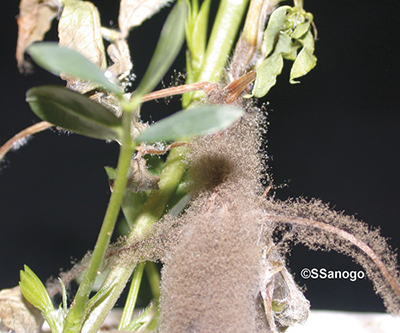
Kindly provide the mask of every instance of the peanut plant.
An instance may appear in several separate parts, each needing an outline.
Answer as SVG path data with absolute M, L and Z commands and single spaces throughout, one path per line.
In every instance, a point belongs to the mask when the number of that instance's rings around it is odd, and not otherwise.
M 317 65 L 314 51 L 316 32 L 312 14 L 307 12 L 301 0 L 285 5 L 276 0 L 220 1 L 214 22 L 210 22 L 210 0 L 204 2 L 179 0 L 172 7 L 162 30 L 153 56 L 143 77 L 136 78 L 127 39 L 131 30 L 166 5 L 168 1 L 121 1 L 117 30 L 101 27 L 99 13 L 93 3 L 76 0 L 22 0 L 20 5 L 19 30 L 16 57 L 21 71 L 29 71 L 32 65 L 26 58 L 26 53 L 40 66 L 66 81 L 66 87 L 46 86 L 32 87 L 25 96 L 32 110 L 42 121 L 20 132 L 0 148 L 0 158 L 27 136 L 52 128 L 120 144 L 120 151 L 116 168 L 106 167 L 111 193 L 109 202 L 94 249 L 70 269 L 45 286 L 27 265 L 21 272 L 20 289 L 25 299 L 35 308 L 20 322 L 1 317 L 3 326 L 18 331 L 13 327 L 40 327 L 43 318 L 54 332 L 97 332 L 125 288 L 129 290 L 117 331 L 132 332 L 157 329 L 161 332 L 282 332 L 294 324 L 306 322 L 310 305 L 286 267 L 285 257 L 292 243 L 302 243 L 312 249 L 333 250 L 349 255 L 362 266 L 389 311 L 394 314 L 399 313 L 400 287 L 395 255 L 377 231 L 351 217 L 335 212 L 318 200 L 292 199 L 283 202 L 273 198 L 275 184 L 266 175 L 265 154 L 262 137 L 266 130 L 266 117 L 256 100 L 267 95 L 285 65 L 291 64 L 289 83 L 295 83 Z M 182 111 L 150 125 L 141 121 L 141 112 L 146 109 L 146 101 L 182 95 Z M 186 71 L 184 84 L 154 91 L 182 48 L 186 40 Z M 154 300 L 142 314 L 132 317 L 145 269 L 150 281 Z M 110 242 L 121 210 L 129 229 L 115 244 Z M 58 21 L 58 42 L 42 42 L 54 19 Z M 75 280 L 80 284 L 71 302 L 67 298 L 67 288 Z M 52 298 L 59 293 L 63 303 L 55 309 Z M 161 273 L 156 269 L 155 262 L 163 263 Z

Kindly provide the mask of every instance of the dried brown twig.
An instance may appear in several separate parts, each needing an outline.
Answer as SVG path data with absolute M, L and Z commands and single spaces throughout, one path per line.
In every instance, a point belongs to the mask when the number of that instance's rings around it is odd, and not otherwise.
M 7 141 L 4 145 L 0 147 L 0 162 L 3 158 L 10 150 L 15 149 L 15 147 L 19 148 L 19 143 L 31 135 L 38 133 L 54 126 L 54 125 L 46 121 L 42 121 L 42 122 L 37 123 L 23 130 L 17 134 Z

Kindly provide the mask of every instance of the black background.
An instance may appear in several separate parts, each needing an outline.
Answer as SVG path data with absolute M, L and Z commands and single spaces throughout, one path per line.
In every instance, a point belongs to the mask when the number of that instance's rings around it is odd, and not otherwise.
M 299 197 L 315 197 L 332 204 L 337 210 L 352 214 L 376 227 L 380 226 L 383 235 L 390 238 L 389 243 L 396 249 L 400 243 L 400 176 L 399 171 L 400 134 L 399 72 L 400 62 L 398 18 L 400 7 L 397 1 L 382 0 L 346 1 L 327 1 L 305 0 L 305 9 L 313 13 L 318 29 L 319 39 L 316 46 L 317 67 L 297 85 L 288 84 L 288 69 L 278 78 L 278 83 L 263 101 L 269 112 L 268 153 L 271 159 L 270 165 L 276 184 L 289 184 L 276 192 L 277 198 Z M 0 166 L 0 288 L 12 287 L 18 283 L 20 269 L 27 263 L 42 280 L 58 274 L 60 268 L 69 269 L 71 259 L 78 259 L 94 246 L 109 196 L 109 191 L 103 165 L 116 166 L 118 146 L 78 136 L 47 131 L 35 136 L 28 144 L 15 153 L 9 153 Z M 301 246 L 295 246 L 289 259 L 291 268 L 299 284 L 307 286 L 306 296 L 310 299 L 313 308 L 361 311 L 384 311 L 382 301 L 375 295 L 370 281 L 303 280 L 299 275 L 302 268 L 325 268 L 329 270 L 361 270 L 351 259 L 335 253 L 311 252 Z M 5 1 L 2 7 L 1 33 L 0 142 L 2 144 L 20 130 L 38 121 L 24 100 L 26 89 L 41 84 L 63 84 L 60 80 L 37 68 L 33 75 L 25 76 L 19 74 L 14 56 L 17 33 L 15 18 L 18 13 L 18 1 Z M 147 65 L 168 10 L 164 10 L 133 32 L 129 40 L 133 56 L 135 73 L 141 78 Z M 175 98 L 167 107 L 164 102 L 148 104 L 143 111 L 145 120 L 156 120 L 179 108 L 179 99 Z M 94 1 L 102 14 L 102 25 L 116 27 L 118 1 Z M 184 56 L 182 53 L 175 66 L 178 71 L 184 69 Z M 166 86 L 173 80 L 170 73 L 165 79 Z M 57 38 L 54 28 L 47 39 Z

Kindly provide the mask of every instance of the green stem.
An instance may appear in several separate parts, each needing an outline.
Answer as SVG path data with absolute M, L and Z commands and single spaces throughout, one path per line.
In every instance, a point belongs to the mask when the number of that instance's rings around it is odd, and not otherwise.
M 134 146 L 131 142 L 130 133 L 130 125 L 131 113 L 124 113 L 123 118 L 123 124 L 124 128 L 121 148 L 118 163 L 117 176 L 114 187 L 98 238 L 87 269 L 73 301 L 72 306 L 66 318 L 64 329 L 64 333 L 80 332 L 83 323 L 82 312 L 92 290 L 93 284 L 98 273 L 98 270 L 110 241 L 120 209 L 127 181 L 127 176 L 132 155 L 134 150 Z
M 223 70 L 230 54 L 241 22 L 243 18 L 245 10 L 247 6 L 248 0 L 222 0 L 219 7 L 208 44 L 202 68 L 198 80 L 200 82 L 204 81 L 215 82 L 219 82 L 223 74 Z
M 133 239 L 137 239 L 137 235 L 142 235 L 148 227 L 159 220 L 170 198 L 174 193 L 179 184 L 181 178 L 186 169 L 184 160 L 188 147 L 179 147 L 171 150 L 160 176 L 159 190 L 153 191 L 143 207 L 142 211 L 137 220 L 135 225 L 127 239 L 127 244 L 129 247 L 129 241 Z M 85 332 L 90 333 L 96 332 L 109 312 L 114 306 L 127 283 L 136 265 L 136 261 L 127 261 L 119 262 L 116 260 L 117 264 L 112 267 L 110 272 L 102 286 L 113 284 L 113 290 L 104 302 L 98 305 L 96 312 L 92 312 L 86 320 L 85 325 Z
M 131 238 L 136 239 L 137 235 L 142 235 L 153 223 L 157 222 L 162 215 L 170 198 L 175 192 L 186 169 L 184 159 L 188 151 L 188 147 L 178 147 L 171 150 L 160 176 L 159 186 L 159 190 L 152 192 L 144 205 L 128 238 L 128 243 Z
M 145 262 L 140 262 L 137 266 L 133 275 L 130 288 L 124 308 L 122 314 L 120 322 L 117 330 L 122 330 L 129 325 L 132 319 L 132 316 L 135 308 L 139 290 L 143 274 L 144 268 L 146 264 Z
M 249 0 L 222 0 L 218 9 L 217 14 L 207 46 L 207 49 L 204 57 L 203 64 L 196 82 L 220 82 L 224 72 L 223 70 L 227 62 L 241 22 L 243 18 L 247 4 Z M 188 105 L 195 100 L 199 100 L 205 97 L 204 92 L 199 91 L 192 94 L 190 103 L 185 102 L 184 104 Z
M 303 8 L 303 0 L 294 0 L 294 4 L 296 7 Z
M 160 295 L 160 274 L 158 269 L 155 263 L 153 262 L 147 262 L 145 268 L 146 273 L 150 286 L 151 291 L 153 296 L 153 298 L 158 304 L 158 302 Z

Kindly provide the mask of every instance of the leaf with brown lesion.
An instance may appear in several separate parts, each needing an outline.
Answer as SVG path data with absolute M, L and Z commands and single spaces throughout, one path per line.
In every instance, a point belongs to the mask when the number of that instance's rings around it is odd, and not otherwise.
M 149 18 L 157 12 L 163 7 L 173 1 L 167 0 L 121 0 L 120 7 L 120 11 L 118 20 L 121 33 L 123 38 L 127 37 L 130 29 L 136 26 L 140 26 L 145 20 Z
M 101 68 L 105 69 L 107 65 L 106 60 L 105 52 L 101 30 L 100 18 L 98 10 L 91 2 L 85 1 L 67 1 L 64 5 L 58 28 L 59 40 L 60 45 L 76 50 Z M 84 93 L 94 87 L 79 79 L 65 76 L 64 79 L 67 80 L 67 86 L 76 91 Z
M 20 12 L 17 19 L 18 29 L 18 38 L 16 52 L 16 57 L 19 68 L 21 72 L 28 70 L 30 68 L 30 64 L 24 59 L 24 53 L 27 47 L 34 42 L 43 40 L 45 33 L 50 29 L 52 21 L 57 15 L 61 7 L 61 3 L 57 0 L 21 0 L 20 5 Z
M 129 47 L 125 39 L 118 39 L 112 42 L 107 49 L 107 52 L 113 63 L 113 65 L 109 66 L 107 69 L 112 72 L 115 77 L 117 77 L 120 82 L 128 78 L 130 74 L 133 67 L 131 59 Z

